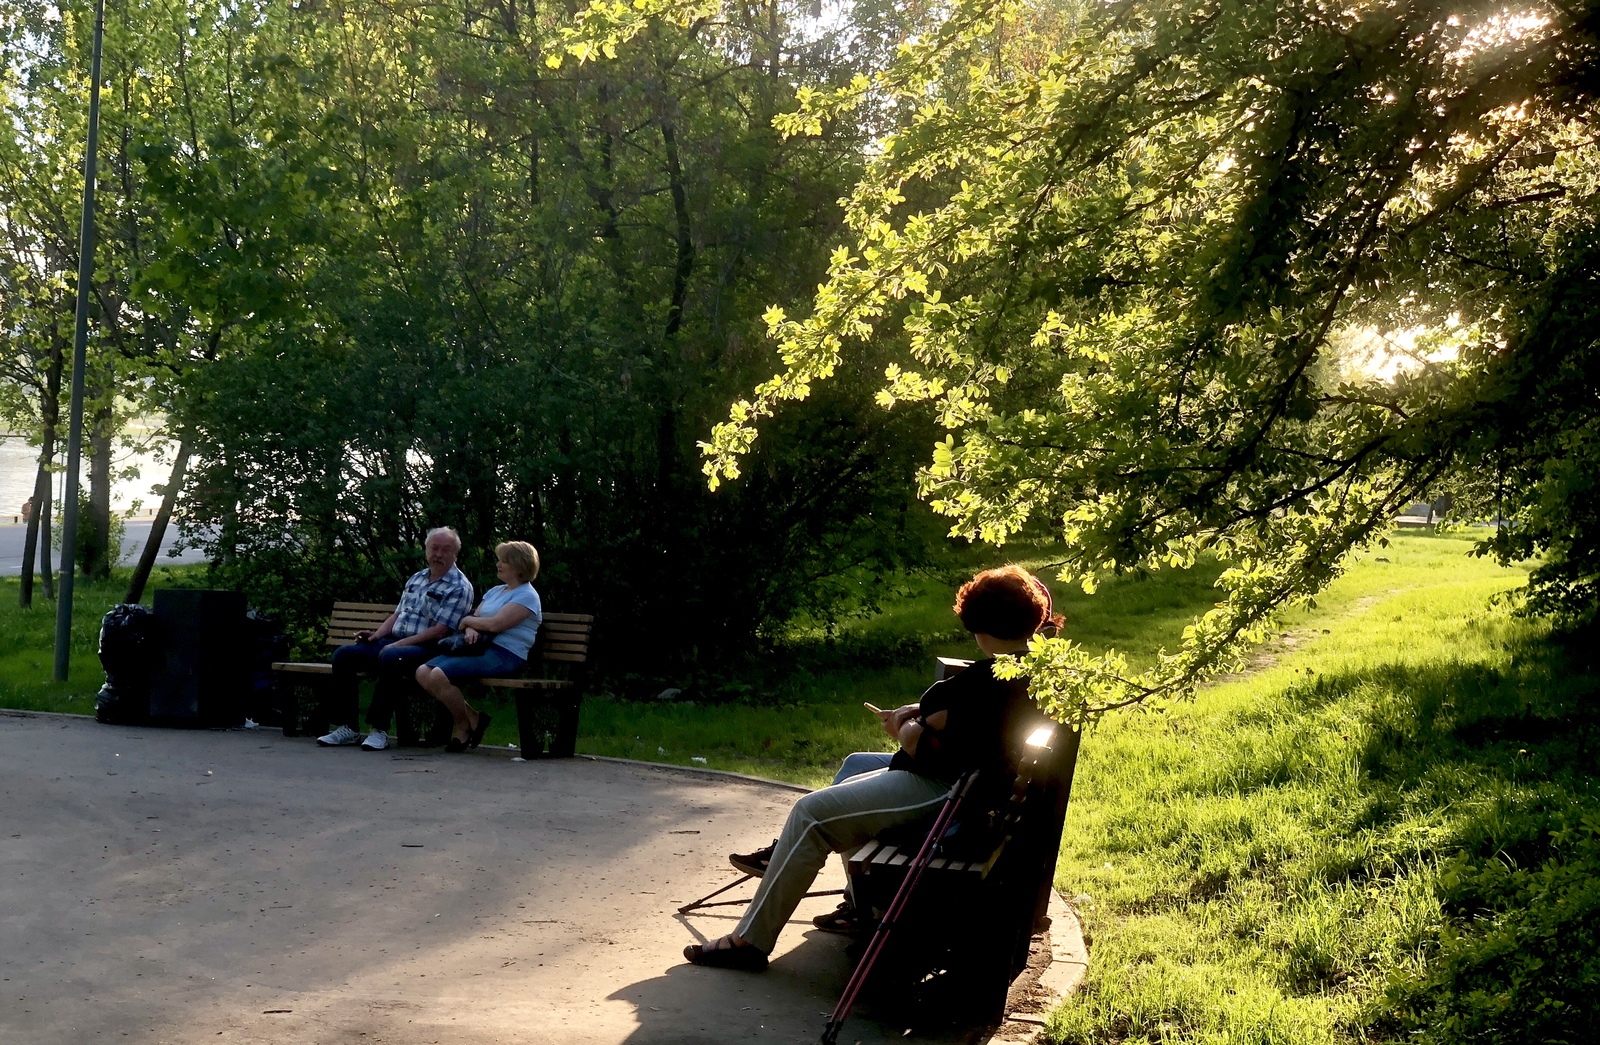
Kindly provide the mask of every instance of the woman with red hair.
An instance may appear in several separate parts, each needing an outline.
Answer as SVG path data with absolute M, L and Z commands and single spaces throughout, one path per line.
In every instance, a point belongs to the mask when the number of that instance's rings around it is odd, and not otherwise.
M 753 971 L 764 971 L 779 934 L 831 853 L 852 851 L 887 829 L 935 816 L 958 777 L 976 769 L 988 787 L 1009 783 L 1018 765 L 1022 742 L 1039 715 L 1028 698 L 1026 679 L 1000 680 L 993 674 L 994 656 L 1024 653 L 1033 634 L 1062 622 L 1052 611 L 1048 589 L 1024 569 L 1013 565 L 980 573 L 959 589 L 953 610 L 985 656 L 963 671 L 930 687 L 916 704 L 880 713 L 884 731 L 900 745 L 885 767 L 853 775 L 798 800 L 762 871 L 761 885 L 735 932 L 706 944 L 685 947 L 685 958 L 696 964 Z

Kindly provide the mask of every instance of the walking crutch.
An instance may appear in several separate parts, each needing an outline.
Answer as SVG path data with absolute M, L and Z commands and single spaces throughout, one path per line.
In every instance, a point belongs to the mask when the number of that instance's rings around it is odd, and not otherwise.
M 951 790 L 933 825 L 930 829 L 916 857 L 907 868 L 906 874 L 854 971 L 822 1034 L 821 1045 L 836 1045 L 839 1032 L 897 921 L 923 873 L 933 858 L 933 852 L 969 791 L 977 775 L 977 770 L 971 770 L 961 776 Z

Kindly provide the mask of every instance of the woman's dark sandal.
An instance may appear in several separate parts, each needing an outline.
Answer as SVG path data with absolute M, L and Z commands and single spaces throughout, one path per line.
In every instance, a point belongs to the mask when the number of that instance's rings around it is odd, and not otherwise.
M 445 744 L 445 751 L 449 753 L 460 753 L 465 752 L 468 748 L 468 742 L 458 737 L 451 736 Z
M 683 955 L 691 963 L 703 966 L 754 972 L 764 972 L 768 966 L 768 955 L 751 944 L 733 945 L 709 949 L 701 944 L 692 944 L 685 947 Z
M 466 743 L 469 748 L 476 749 L 484 738 L 491 721 L 490 715 L 486 712 L 479 712 L 477 726 L 473 728 Z

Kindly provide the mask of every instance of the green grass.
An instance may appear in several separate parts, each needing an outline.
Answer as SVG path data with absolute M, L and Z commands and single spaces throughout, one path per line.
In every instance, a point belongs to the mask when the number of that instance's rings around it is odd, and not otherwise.
M 1488 606 L 1489 598 L 1521 579 L 1480 560 L 1462 560 L 1463 541 L 1410 537 L 1356 565 L 1313 613 L 1295 615 L 1303 641 L 1268 669 L 1202 692 L 1196 701 L 1160 716 L 1127 716 L 1108 723 L 1085 740 L 1056 884 L 1084 913 L 1093 953 L 1086 990 L 1052 1020 L 1056 1041 L 1302 1043 L 1384 1040 L 1578 1041 L 1595 1013 L 1600 976 L 1595 930 L 1600 924 L 1600 796 L 1596 795 L 1597 681 L 1533 625 Z
M 19 608 L 19 578 L 0 578 L 0 708 L 94 714 L 94 696 L 105 679 L 97 655 L 100 621 L 106 611 L 124 596 L 129 578 L 122 572 L 107 581 L 91 581 L 80 578 L 75 582 L 68 679 L 58 684 L 53 679 L 57 602 L 44 598 L 36 577 L 32 607 L 26 610 Z M 197 585 L 205 567 L 157 567 L 147 588 Z

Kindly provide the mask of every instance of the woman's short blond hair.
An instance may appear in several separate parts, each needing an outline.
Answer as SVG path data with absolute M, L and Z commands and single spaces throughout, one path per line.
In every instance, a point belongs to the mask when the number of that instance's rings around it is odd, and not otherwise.
M 527 583 L 537 578 L 540 567 L 540 561 L 538 553 L 534 546 L 525 541 L 510 541 L 496 545 L 495 552 L 498 559 L 513 567 Z

